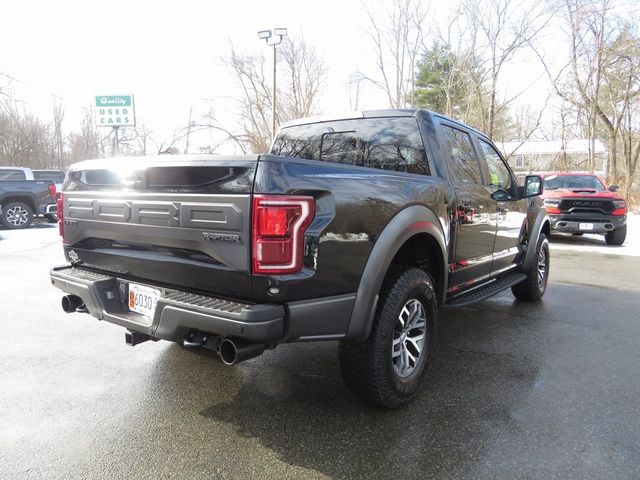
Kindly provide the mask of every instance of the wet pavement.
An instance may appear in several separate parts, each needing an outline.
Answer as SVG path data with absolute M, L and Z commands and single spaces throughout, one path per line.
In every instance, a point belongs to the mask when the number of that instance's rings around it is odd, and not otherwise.
M 62 260 L 56 229 L 43 224 L 23 232 L 0 230 L 0 475 L 1 479 L 172 478 L 203 479 L 269 478 L 563 478 L 640 478 L 640 313 L 640 256 L 582 251 L 588 239 L 574 243 L 559 237 L 552 242 L 552 281 L 542 304 L 517 304 L 509 292 L 474 307 L 442 312 L 437 344 L 423 390 L 414 403 L 397 412 L 370 408 L 356 400 L 340 380 L 335 342 L 286 345 L 235 367 L 226 367 L 210 352 L 191 352 L 167 342 L 150 342 L 131 348 L 124 344 L 124 330 L 81 314 L 64 315 L 59 306 L 60 293 L 48 283 L 48 266 Z

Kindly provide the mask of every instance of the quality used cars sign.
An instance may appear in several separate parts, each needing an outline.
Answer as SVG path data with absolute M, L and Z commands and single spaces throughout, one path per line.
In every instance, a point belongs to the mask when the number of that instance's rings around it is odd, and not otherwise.
M 110 127 L 135 126 L 135 117 L 133 95 L 96 95 L 94 104 L 95 112 L 96 126 L 101 127 Z

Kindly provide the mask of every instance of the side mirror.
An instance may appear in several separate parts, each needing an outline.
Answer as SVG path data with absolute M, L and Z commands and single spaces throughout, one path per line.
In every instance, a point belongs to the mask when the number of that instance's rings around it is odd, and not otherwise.
M 543 193 L 543 181 L 541 177 L 537 175 L 528 175 L 525 177 L 524 188 L 524 198 L 528 198 L 538 196 Z
M 619 190 L 619 186 L 615 184 L 609 186 L 608 190 L 612 192 L 617 192 Z

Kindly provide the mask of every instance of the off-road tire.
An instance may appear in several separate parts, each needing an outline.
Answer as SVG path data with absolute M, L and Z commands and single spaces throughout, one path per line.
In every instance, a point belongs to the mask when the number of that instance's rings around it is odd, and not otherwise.
M 5 227 L 9 229 L 21 229 L 29 227 L 33 221 L 33 211 L 30 206 L 22 202 L 12 201 L 2 205 L 2 213 L 0 216 L 0 223 Z
M 344 381 L 359 397 L 372 404 L 388 408 L 397 408 L 411 401 L 419 390 L 431 355 L 437 312 L 437 297 L 432 279 L 423 269 L 410 267 L 392 269 L 383 285 L 371 332 L 367 340 L 358 342 L 354 341 L 344 341 L 340 343 L 339 352 L 341 371 Z M 397 353 L 407 351 L 406 344 L 414 355 L 417 351 L 416 346 L 409 338 L 411 333 L 416 340 L 420 335 L 422 328 L 408 331 L 402 336 L 404 325 L 410 326 L 406 308 L 416 307 L 415 312 L 420 312 L 420 304 L 424 313 L 424 335 L 417 359 L 411 369 L 409 358 Z M 398 363 L 407 359 L 407 375 L 398 374 Z M 423 325 L 416 314 L 415 325 Z M 405 322 L 401 322 L 401 318 L 405 318 Z
M 535 257 L 530 268 L 526 271 L 527 277 L 525 280 L 511 287 L 512 292 L 516 299 L 523 301 L 539 301 L 544 295 L 548 283 L 550 262 L 548 238 L 541 232 L 536 246 Z
M 605 236 L 606 243 L 609 245 L 619 246 L 623 244 L 626 238 L 627 230 L 627 226 L 623 225 L 622 227 L 619 227 L 608 233 Z

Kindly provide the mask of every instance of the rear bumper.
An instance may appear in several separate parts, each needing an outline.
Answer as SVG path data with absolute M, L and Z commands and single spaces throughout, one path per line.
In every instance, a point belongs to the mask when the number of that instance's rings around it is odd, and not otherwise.
M 50 204 L 46 206 L 44 214 L 56 214 L 56 204 Z
M 601 215 L 590 217 L 583 217 L 577 218 L 571 215 L 549 215 L 550 221 L 551 229 L 559 232 L 572 233 L 588 233 L 605 234 L 626 224 L 626 216 L 611 216 Z
M 344 338 L 348 330 L 355 294 L 338 296 L 290 303 L 283 305 L 274 303 L 252 304 L 190 293 L 146 284 L 150 287 L 160 289 L 162 293 L 152 319 L 129 310 L 126 303 L 129 281 L 108 275 L 64 265 L 51 269 L 50 276 L 52 284 L 64 292 L 81 298 L 90 314 L 96 318 L 157 338 L 172 341 L 182 341 L 191 329 L 225 337 L 233 337 L 261 343 L 278 343 L 297 340 L 324 340 Z
M 284 307 L 276 304 L 244 304 L 162 288 L 162 298 L 158 300 L 154 316 L 150 318 L 129 311 L 123 299 L 127 298 L 128 282 L 106 275 L 67 266 L 52 268 L 50 276 L 53 285 L 65 292 L 82 298 L 90 314 L 100 320 L 104 320 L 153 337 L 173 341 L 181 341 L 192 329 L 224 336 L 243 338 L 250 341 L 267 343 L 282 340 L 284 333 Z

